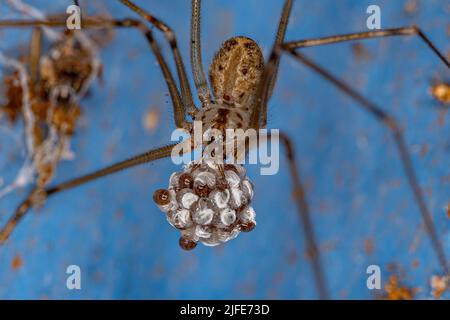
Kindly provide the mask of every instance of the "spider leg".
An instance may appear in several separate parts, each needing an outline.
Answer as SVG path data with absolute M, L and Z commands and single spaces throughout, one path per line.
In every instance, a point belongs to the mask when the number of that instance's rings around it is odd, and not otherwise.
M 435 252 L 442 269 L 447 276 L 450 276 L 450 271 L 444 250 L 439 240 L 433 221 L 432 216 L 426 204 L 424 194 L 417 179 L 410 153 L 404 139 L 402 130 L 397 122 L 392 116 L 370 101 L 361 95 L 345 83 L 337 78 L 326 70 L 296 51 L 292 50 L 289 54 L 309 68 L 320 75 L 350 97 L 359 103 L 359 106 L 367 111 L 390 130 L 395 141 L 408 182 L 412 190 L 427 232 L 430 238 L 433 249 Z
M 257 99 L 250 118 L 250 127 L 254 128 L 265 127 L 267 115 L 267 103 L 271 96 L 276 82 L 279 66 L 281 55 L 272 54 L 269 60 L 268 65 L 265 69 L 256 95 Z M 283 43 L 292 8 L 293 2 L 292 0 L 286 0 L 284 4 L 274 45 L 273 46 L 272 52 L 275 52 Z
M 289 20 L 290 14 L 292 10 L 293 0 L 286 0 L 283 9 L 282 14 L 280 20 L 275 42 L 274 45 L 274 49 L 278 46 L 282 45 L 285 40 L 285 35 Z M 278 58 L 274 63 L 274 71 L 272 76 L 269 81 L 268 96 L 268 100 L 271 97 L 278 73 L 280 59 Z
M 305 189 L 302 182 L 300 174 L 293 144 L 290 138 L 284 133 L 280 132 L 280 139 L 284 146 L 286 157 L 289 165 L 290 175 L 293 183 L 294 195 L 295 201 L 302 224 L 304 236 L 306 243 L 308 256 L 310 257 L 312 265 L 317 289 L 320 299 L 329 299 L 329 295 L 326 283 L 325 274 L 321 260 L 320 253 L 313 227 L 309 206 L 306 197 Z
M 409 36 L 416 35 L 432 50 L 447 67 L 450 68 L 450 63 L 445 57 L 419 27 L 415 26 L 405 27 L 381 30 L 340 35 L 326 37 L 320 38 L 286 42 L 283 44 L 283 48 L 289 51 L 295 49 L 307 47 L 318 46 L 329 44 L 349 41 L 356 40 L 398 36 Z
M 198 95 L 203 107 L 209 104 L 211 97 L 210 90 L 209 90 L 202 64 L 201 47 L 200 27 L 201 9 L 201 0 L 193 0 L 192 3 L 191 28 L 191 43 L 190 47 L 191 53 L 191 62 L 194 81 L 198 94 Z
M 287 42 L 281 45 L 281 48 L 275 46 L 272 51 L 268 66 L 266 68 L 260 88 L 258 92 L 258 102 L 252 113 L 251 123 L 253 127 L 258 125 L 260 120 L 263 127 L 267 124 L 267 105 L 271 92 L 271 82 L 278 72 L 278 66 L 281 54 L 280 49 L 289 52 L 299 48 L 317 46 L 354 40 L 398 36 L 407 36 L 416 35 L 425 43 L 448 68 L 450 68 L 450 63 L 429 38 L 425 34 L 421 29 L 416 26 L 408 27 L 382 30 L 347 34 L 314 39 L 311 39 Z
M 166 39 L 170 45 L 174 58 L 180 83 L 183 101 L 183 106 L 191 116 L 195 115 L 198 110 L 195 106 L 186 73 L 182 57 L 181 56 L 174 31 L 167 25 L 162 21 L 152 15 L 129 0 L 119 0 L 124 4 L 158 29 L 163 32 Z
M 418 27 L 411 27 L 367 32 L 347 35 L 293 42 L 289 42 L 279 47 L 275 47 L 270 57 L 268 65 L 265 70 L 260 91 L 258 92 L 257 103 L 252 113 L 251 122 L 251 126 L 255 128 L 261 127 L 265 127 L 267 116 L 267 104 L 269 97 L 270 80 L 277 73 L 277 64 L 283 51 L 285 51 L 332 83 L 345 93 L 358 102 L 364 108 L 385 125 L 392 133 L 398 149 L 408 182 L 413 192 L 417 204 L 420 210 L 421 216 L 435 252 L 442 268 L 446 275 L 450 277 L 450 271 L 445 254 L 436 232 L 430 212 L 426 205 L 425 198 L 417 180 L 409 151 L 404 141 L 403 134 L 395 119 L 380 108 L 359 94 L 346 84 L 335 77 L 327 71 L 294 50 L 297 47 L 317 45 L 359 39 L 400 35 L 418 35 L 444 63 L 448 67 L 450 66 L 448 61 L 444 56 L 424 33 Z
M 319 296 L 322 299 L 329 299 L 329 294 L 325 282 L 325 278 L 321 261 L 319 249 L 315 237 L 309 209 L 305 194 L 305 189 L 301 182 L 299 171 L 297 167 L 295 155 L 292 144 L 288 136 L 284 134 L 280 134 L 281 140 L 285 147 L 286 155 L 294 186 L 294 193 L 296 204 L 301 220 L 307 247 L 312 262 L 314 275 Z M 261 114 L 266 114 L 267 103 L 261 103 L 262 99 L 270 99 L 276 81 L 279 65 L 280 55 L 277 56 L 271 56 L 269 63 L 269 67 L 265 69 L 262 80 L 257 92 L 257 103 L 253 110 L 250 120 L 250 127 L 255 129 L 266 126 L 260 124 Z M 273 49 L 280 47 L 284 40 L 285 35 L 293 3 L 293 0 L 286 0 L 284 4 Z M 257 106 L 263 106 L 260 111 Z
M 123 170 L 170 156 L 173 148 L 176 144 L 172 144 L 164 147 L 154 149 L 126 160 L 117 163 L 107 167 L 79 177 L 67 181 L 55 186 L 42 189 L 34 189 L 29 195 L 17 208 L 14 214 L 0 230 L 0 245 L 5 243 L 16 226 L 20 221 L 33 206 L 37 202 L 40 204 L 48 197 L 62 191 L 70 189 L 89 182 Z
M 185 120 L 186 111 L 172 74 L 163 56 L 159 47 L 154 38 L 151 30 L 140 21 L 132 19 L 115 20 L 91 18 L 85 18 L 83 21 L 83 28 L 105 28 L 110 27 L 131 28 L 135 28 L 142 32 L 148 41 L 160 67 L 169 90 L 174 109 L 175 125 L 179 128 L 189 129 L 191 124 Z M 66 27 L 66 21 L 62 20 L 4 20 L 0 22 L 0 27 L 35 27 L 39 26 L 54 27 Z
M 32 203 L 33 195 L 37 193 L 38 188 L 34 186 L 34 188 L 27 198 L 19 205 L 14 213 L 0 231 L 0 245 L 4 244 L 9 237 L 11 233 L 12 233 L 16 226 L 25 215 L 32 206 L 34 204 Z

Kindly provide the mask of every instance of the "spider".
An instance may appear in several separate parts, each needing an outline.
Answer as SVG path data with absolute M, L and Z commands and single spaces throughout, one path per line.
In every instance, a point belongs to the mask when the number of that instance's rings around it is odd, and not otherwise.
M 150 30 L 142 22 L 132 19 L 104 21 L 84 21 L 84 27 L 112 26 L 135 27 L 144 33 L 157 59 L 170 93 L 176 127 L 191 130 L 191 124 L 186 119 L 186 115 L 197 121 L 204 118 L 213 119 L 203 125 L 208 128 L 212 127 L 227 128 L 238 124 L 244 128 L 264 128 L 267 123 L 267 105 L 270 98 L 276 81 L 280 59 L 283 54 L 289 55 L 321 76 L 360 104 L 362 108 L 382 124 L 391 132 L 422 218 L 443 272 L 448 276 L 449 272 L 444 252 L 437 236 L 423 192 L 419 187 L 409 151 L 405 144 L 402 131 L 396 120 L 388 113 L 361 95 L 344 82 L 308 58 L 299 53 L 299 49 L 347 41 L 396 36 L 418 36 L 448 68 L 450 63 L 425 34 L 417 26 L 373 31 L 296 41 L 285 41 L 284 36 L 294 1 L 286 0 L 282 12 L 275 42 L 267 62 L 264 67 L 261 51 L 257 43 L 249 38 L 235 37 L 226 41 L 220 49 L 210 69 L 211 93 L 202 67 L 200 33 L 200 18 L 201 0 L 192 0 L 191 47 L 191 62 L 194 81 L 201 107 L 195 106 L 183 62 L 180 55 L 174 32 L 163 22 L 128 0 L 121 1 L 163 33 L 170 45 L 176 66 L 180 88 L 178 89 L 174 78 Z M 312 225 L 304 187 L 300 176 L 295 152 L 290 138 L 282 133 L 280 137 L 285 149 L 293 184 L 295 200 L 302 223 L 304 234 L 311 258 L 319 295 L 322 298 L 328 298 L 319 252 Z M 45 189 L 41 191 L 40 197 L 46 198 L 63 191 L 122 170 L 170 156 L 175 144 L 154 149 L 108 167 Z M 0 234 L 3 243 L 19 221 L 33 205 L 32 194 L 19 207 Z M 162 190 L 153 195 L 157 204 L 164 205 L 168 195 Z M 184 249 L 192 249 L 195 245 L 191 239 L 182 238 L 181 245 Z M 40 21 L 36 25 L 49 25 L 52 23 Z M 219 113 L 226 114 L 217 119 Z M 235 119 L 243 117 L 240 123 Z M 189 176 L 186 183 L 191 183 Z

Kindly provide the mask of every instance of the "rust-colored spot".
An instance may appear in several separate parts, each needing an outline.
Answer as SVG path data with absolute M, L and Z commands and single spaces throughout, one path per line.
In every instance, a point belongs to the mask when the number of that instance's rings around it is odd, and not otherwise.
M 13 270 L 17 270 L 21 267 L 23 266 L 23 262 L 22 258 L 18 255 L 15 255 L 11 263 L 11 267 Z
M 428 154 L 429 150 L 429 145 L 426 143 L 422 145 L 420 149 L 420 156 L 423 158 Z
M 362 43 L 357 42 L 357 43 L 352 44 L 351 48 L 352 50 L 353 55 L 359 60 L 365 61 L 370 60 L 371 57 L 370 52 Z
M 388 281 L 384 287 L 384 289 L 386 293 L 383 298 L 383 299 L 388 300 L 409 300 L 413 299 L 415 294 L 417 290 L 413 288 L 412 289 L 407 287 L 403 285 L 402 284 L 399 279 L 397 275 L 391 275 Z
M 440 111 L 438 115 L 437 124 L 442 127 L 443 126 L 445 125 L 445 120 L 446 120 L 449 109 L 444 109 Z
M 418 4 L 417 0 L 410 0 L 405 4 L 404 8 L 405 12 L 409 14 L 414 14 L 418 9 Z
M 450 85 L 446 83 L 441 83 L 435 85 L 430 88 L 430 92 L 432 96 L 440 102 L 447 105 L 450 104 Z
M 364 242 L 364 249 L 367 254 L 370 255 L 374 252 L 374 244 L 372 239 L 366 239 Z
M 446 290 L 447 288 L 447 282 L 446 277 L 442 276 L 432 276 L 430 281 L 430 285 L 432 290 L 432 294 L 434 298 L 439 299 Z
M 148 110 L 145 114 L 143 120 L 143 126 L 145 130 L 149 133 L 153 133 L 158 126 L 160 118 L 160 112 L 158 108 L 154 107 Z
M 386 268 L 387 271 L 390 272 L 394 272 L 396 268 L 396 265 L 393 263 L 389 263 Z

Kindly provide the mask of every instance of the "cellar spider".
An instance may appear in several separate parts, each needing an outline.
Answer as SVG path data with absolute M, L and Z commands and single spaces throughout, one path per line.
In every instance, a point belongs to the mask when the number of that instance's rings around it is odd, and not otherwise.
M 251 97 L 246 121 L 241 123 L 245 128 L 265 128 L 267 121 L 267 105 L 276 81 L 281 54 L 287 54 L 308 67 L 359 103 L 361 107 L 382 124 L 392 135 L 421 216 L 444 275 L 448 275 L 448 266 L 443 249 L 437 236 L 423 192 L 419 186 L 408 149 L 405 144 L 402 130 L 395 119 L 390 114 L 371 102 L 325 69 L 299 53 L 298 49 L 347 41 L 396 36 L 418 36 L 448 68 L 450 63 L 425 34 L 416 26 L 351 34 L 298 41 L 285 41 L 284 37 L 293 1 L 286 0 L 284 5 L 274 46 L 265 67 L 257 77 L 258 82 L 250 83 L 243 98 Z M 191 62 L 194 81 L 201 104 L 201 109 L 194 104 L 186 73 L 173 31 L 164 23 L 128 0 L 121 1 L 159 30 L 163 32 L 172 49 L 173 58 L 176 64 L 180 90 L 178 90 L 173 76 L 150 30 L 140 21 L 131 19 L 119 20 L 84 20 L 84 27 L 129 27 L 136 28 L 144 33 L 156 57 L 167 84 L 173 106 L 174 118 L 177 127 L 190 130 L 190 124 L 186 119 L 186 114 L 195 119 L 214 108 L 222 109 L 225 104 L 239 106 L 240 96 L 235 94 L 239 87 L 228 87 L 229 92 L 215 82 L 214 74 L 210 76 L 213 88 L 213 94 L 211 94 L 203 71 L 200 46 L 200 0 L 192 1 L 191 47 Z M 294 188 L 294 193 L 312 263 L 319 295 L 322 298 L 329 298 L 321 265 L 319 252 L 312 227 L 305 189 L 300 178 L 297 161 L 290 138 L 286 134 L 281 134 L 281 140 L 284 145 Z M 46 198 L 57 193 L 122 170 L 170 156 L 173 145 L 155 149 L 105 168 L 40 191 L 38 198 Z M 0 234 L 3 243 L 19 221 L 34 204 L 35 194 L 31 194 L 19 207 Z M 227 41 L 222 48 L 223 52 L 239 49 L 247 45 L 257 52 L 261 52 L 256 43 L 249 39 L 234 38 Z M 231 76 L 244 80 L 247 73 L 237 68 L 225 69 L 223 77 Z M 46 21 L 25 22 L 21 25 L 50 26 L 61 26 L 62 22 Z M 231 110 L 223 121 L 227 128 L 229 119 L 237 116 Z M 220 64 L 221 60 L 215 60 L 218 70 L 211 70 L 221 75 Z M 22 23 L 2 22 L 0 25 L 18 26 Z M 190 243 L 182 247 L 186 249 L 195 246 Z M 157 202 L 163 200 L 156 193 L 155 197 Z M 246 58 L 245 49 L 239 58 Z M 213 126 L 218 123 L 205 123 L 206 126 Z M 257 71 L 258 63 L 251 66 Z

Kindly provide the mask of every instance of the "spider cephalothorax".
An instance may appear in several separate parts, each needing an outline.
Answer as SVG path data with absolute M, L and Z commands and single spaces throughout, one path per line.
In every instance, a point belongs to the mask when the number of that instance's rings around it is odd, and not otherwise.
M 253 186 L 246 174 L 244 167 L 240 165 L 218 165 L 209 160 L 192 161 L 180 172 L 174 172 L 170 178 L 168 189 L 160 189 L 155 192 L 153 197 L 159 208 L 165 213 L 170 224 L 181 231 L 180 246 L 186 250 L 193 249 L 199 241 L 208 246 L 215 246 L 235 238 L 241 231 L 250 232 L 256 225 L 254 209 L 249 205 L 253 197 Z

